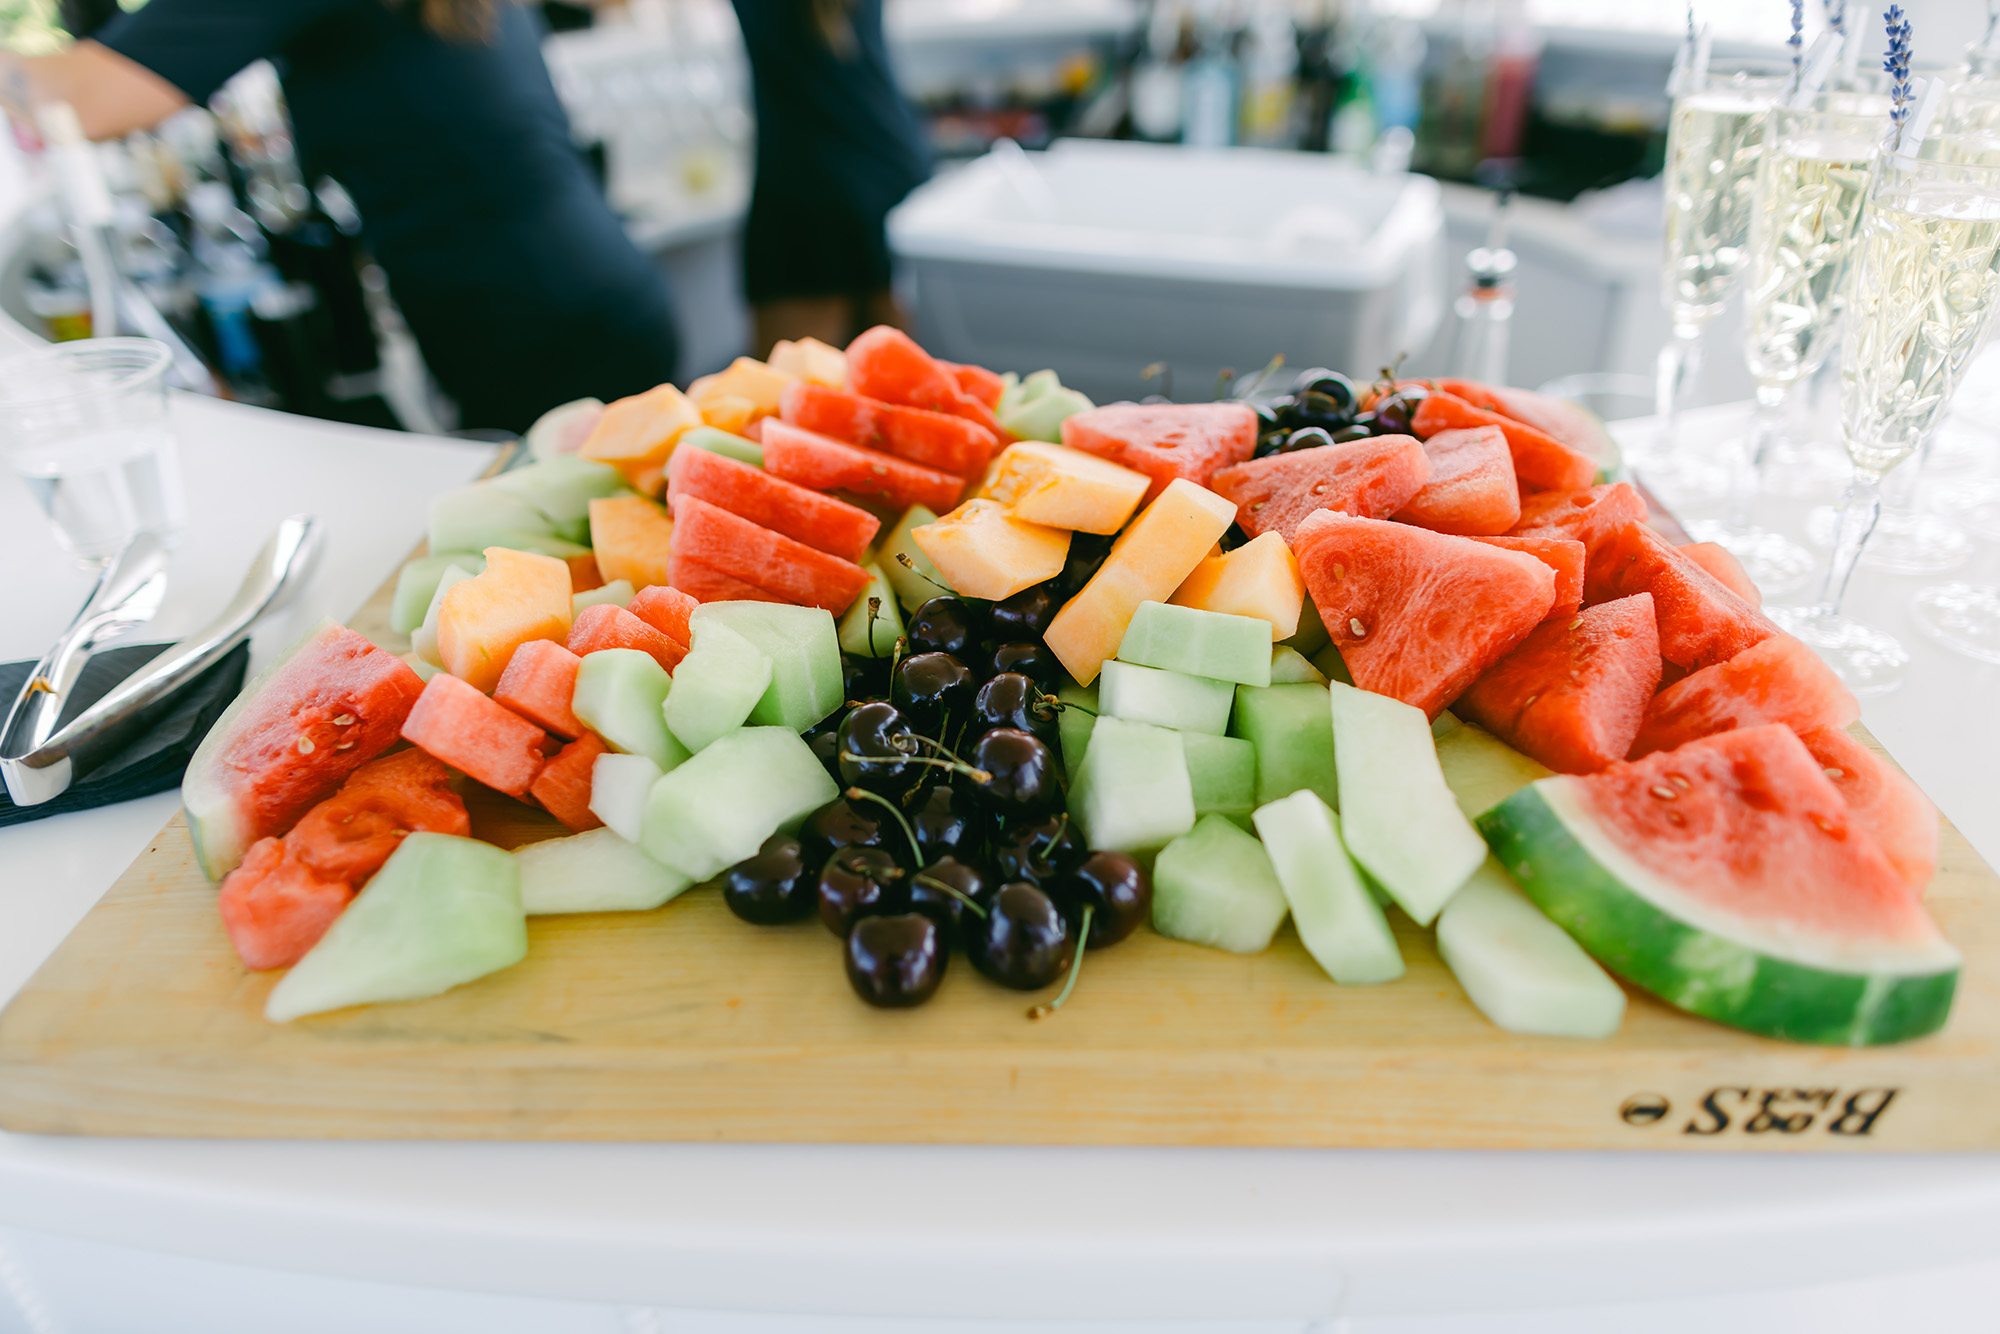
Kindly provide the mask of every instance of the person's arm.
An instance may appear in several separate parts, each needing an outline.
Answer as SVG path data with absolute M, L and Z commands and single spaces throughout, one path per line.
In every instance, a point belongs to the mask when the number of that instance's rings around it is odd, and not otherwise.
M 76 112 L 85 134 L 92 140 L 116 138 L 136 130 L 150 128 L 190 103 L 179 88 L 144 66 L 96 42 L 84 39 L 58 54 L 26 58 L 0 52 L 0 97 L 11 114 L 32 116 L 33 107 L 52 101 L 67 102 Z

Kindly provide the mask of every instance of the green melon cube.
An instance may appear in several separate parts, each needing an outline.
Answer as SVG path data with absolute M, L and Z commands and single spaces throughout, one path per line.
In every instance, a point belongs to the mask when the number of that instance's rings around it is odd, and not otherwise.
M 746 438 L 706 425 L 686 430 L 678 438 L 675 448 L 688 447 L 701 449 L 757 467 L 762 467 L 764 459 L 762 446 Z
M 689 877 L 650 858 L 638 847 L 608 827 L 525 845 L 511 853 L 518 867 L 523 908 L 528 915 L 650 910 L 681 894 L 694 883 Z
M 1096 683 L 1084 688 L 1066 677 L 1056 693 L 1060 702 L 1071 707 L 1060 708 L 1058 718 L 1059 740 L 1065 773 L 1073 783 L 1084 761 L 1099 709 L 1099 690 Z
M 584 655 L 578 669 L 571 710 L 615 751 L 645 756 L 666 772 L 688 759 L 689 751 L 669 730 L 663 712 L 672 685 L 667 672 L 648 654 L 638 649 L 604 649 Z
M 809 813 L 839 796 L 839 788 L 799 735 L 784 727 L 746 727 L 716 741 L 655 783 L 646 806 L 641 845 L 648 854 L 699 882 L 754 854 L 773 833 L 798 826 Z
M 455 565 L 474 574 L 484 571 L 485 561 L 483 555 L 471 552 L 443 552 L 414 558 L 406 563 L 399 572 L 390 615 L 390 628 L 398 633 L 408 635 L 420 628 L 429 612 L 430 606 L 444 572 Z
M 528 942 L 517 866 L 510 853 L 474 839 L 418 831 L 409 835 L 306 955 L 277 984 L 266 999 L 266 1018 L 278 1022 L 351 1005 L 428 997 L 517 963 L 526 955 Z
M 476 571 L 455 562 L 446 566 L 440 576 L 420 624 L 411 636 L 412 650 L 418 657 L 434 666 L 442 667 L 442 663 L 437 641 L 437 630 L 441 607 L 446 593 L 457 583 L 475 577 Z M 484 558 L 478 557 L 479 565 L 483 570 Z
M 636 594 L 636 590 L 629 580 L 619 579 L 602 585 L 598 588 L 572 594 L 572 611 L 573 619 L 589 606 L 606 604 L 622 607 L 629 603 Z
M 717 617 L 691 621 L 692 646 L 673 673 L 673 689 L 664 702 L 665 725 L 690 752 L 699 752 L 717 739 L 741 728 L 773 681 L 773 662 L 753 643 Z
M 1250 741 L 1256 748 L 1258 772 L 1256 801 L 1261 806 L 1302 789 L 1312 789 L 1328 806 L 1337 806 L 1338 789 L 1327 686 L 1301 683 L 1262 687 L 1237 686 L 1229 734 Z
M 1287 900 L 1301 940 L 1322 968 L 1338 983 L 1369 984 L 1392 981 L 1403 973 L 1403 961 L 1383 912 L 1369 892 L 1341 839 L 1342 823 L 1314 792 L 1303 790 L 1259 808 L 1252 818 Z
M 653 785 L 662 775 L 662 769 L 647 756 L 610 752 L 595 757 L 588 808 L 610 829 L 628 842 L 636 844 L 641 836 L 645 808 Z
M 1423 710 L 1384 695 L 1333 682 L 1329 690 L 1343 824 L 1349 850 L 1355 861 L 1420 925 L 1427 925 L 1486 857 L 1486 844 L 1458 805 L 1443 777 L 1427 717 Z
M 1191 829 L 1196 821 L 1192 786 L 1180 737 L 1171 729 L 1100 715 L 1070 794 L 1070 811 L 1084 831 L 1090 847 L 1136 853 L 1156 850 Z
M 1352 678 L 1336 645 L 1329 642 L 1312 655 L 1310 659 L 1314 666 L 1327 677 L 1330 682 L 1353 685 Z
M 432 552 L 481 551 L 494 545 L 524 550 L 537 549 L 526 544 L 555 537 L 554 528 L 544 514 L 526 499 L 482 482 L 450 490 L 435 498 L 429 505 L 428 543 Z
M 1188 833 L 1172 841 L 1158 854 L 1153 871 L 1152 926 L 1163 936 L 1238 953 L 1254 953 L 1265 949 L 1290 910 L 1269 858 L 1259 841 L 1220 815 L 1204 815 Z
M 950 587 L 911 536 L 914 527 L 935 522 L 938 516 L 924 505 L 911 506 L 885 538 L 880 539 L 875 558 L 906 611 L 913 611 L 932 598 L 950 591 Z M 909 565 L 899 560 L 899 556 L 907 558 Z
M 1197 816 L 1213 813 L 1228 817 L 1246 826 L 1255 807 L 1257 772 L 1255 747 L 1246 740 L 1195 732 L 1180 732 Z
M 1326 685 L 1328 678 L 1306 658 L 1290 647 L 1282 645 L 1272 647 L 1270 669 L 1271 684 L 1291 684 L 1306 683 Z
M 572 455 L 561 455 L 504 472 L 490 481 L 492 487 L 525 500 L 543 515 L 550 530 L 571 541 L 588 541 L 588 501 L 623 494 L 627 489 L 623 476 L 610 465 Z
M 1307 596 L 1303 600 L 1297 629 L 1292 637 L 1283 642 L 1302 656 L 1310 659 L 1329 643 L 1330 638 L 1319 615 L 1317 607 L 1311 597 Z
M 691 618 L 699 647 L 699 627 L 706 623 L 722 622 L 756 646 L 772 663 L 771 682 L 748 719 L 752 725 L 783 725 L 803 733 L 838 709 L 844 701 L 844 680 L 840 645 L 834 617 L 823 609 L 764 602 L 715 602 L 696 609 Z
M 592 554 L 592 548 L 581 541 L 575 541 L 553 534 L 519 534 L 512 540 L 495 544 L 516 550 L 550 556 L 564 560 Z
M 1618 1032 L 1625 1007 L 1625 992 L 1563 929 L 1554 923 L 1514 884 L 1497 861 L 1489 856 L 1443 909 L 1437 921 L 1438 950 L 1476 1007 L 1497 1026 L 1508 1031 L 1555 1036 L 1605 1038 Z
M 1272 641 L 1270 623 L 1264 619 L 1233 615 L 1149 600 L 1138 605 L 1117 650 L 1118 660 L 1204 678 L 1257 686 L 1270 685 Z
M 1434 729 L 1434 745 L 1442 774 L 1461 810 L 1469 819 L 1478 817 L 1530 783 L 1552 775 L 1553 771 L 1475 725 L 1460 723 L 1448 712 L 1439 715 L 1439 724 L 1450 718 L 1453 724 L 1441 731 Z
M 862 566 L 871 575 L 871 582 L 838 622 L 838 645 L 840 650 L 861 657 L 879 658 L 892 656 L 896 642 L 904 632 L 904 621 L 899 601 L 880 564 L 870 561 Z
M 1102 714 L 1179 730 L 1221 734 L 1226 733 L 1236 690 L 1230 683 L 1114 660 L 1105 661 L 1098 683 Z

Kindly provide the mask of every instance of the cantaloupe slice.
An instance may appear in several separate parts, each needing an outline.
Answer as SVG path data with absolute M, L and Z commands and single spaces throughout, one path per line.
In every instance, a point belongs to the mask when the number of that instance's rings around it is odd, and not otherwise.
M 570 571 L 561 559 L 494 546 L 485 552 L 487 567 L 481 574 L 457 583 L 446 592 L 439 609 L 437 639 L 439 658 L 445 671 L 490 694 L 516 650 L 522 644 L 535 639 L 565 640 L 572 622 Z
M 1297 633 L 1306 590 L 1295 557 L 1279 532 L 1266 532 L 1232 551 L 1205 557 L 1171 597 L 1172 604 L 1220 613 L 1264 619 L 1272 625 L 1274 642 L 1289 639 Z
M 735 398 L 749 401 L 752 416 L 767 416 L 777 413 L 782 391 L 798 377 L 750 357 L 738 357 L 723 371 L 701 378 L 689 386 L 688 397 L 702 407 L 705 417 L 709 401 L 722 398 Z
M 1055 577 L 1063 568 L 1070 540 L 1070 531 L 1024 521 L 996 500 L 969 499 L 938 520 L 912 528 L 911 537 L 953 589 L 964 596 L 998 601 L 1033 585 Z
M 739 434 L 760 415 L 754 402 L 741 396 L 726 394 L 713 394 L 700 400 L 698 405 L 703 424 L 731 434 Z
M 772 347 L 767 364 L 774 370 L 806 381 L 840 389 L 848 387 L 845 354 L 840 350 L 810 336 L 796 341 L 780 340 Z
M 1116 534 L 1135 511 L 1152 481 L 1146 475 L 1072 448 L 1038 442 L 1022 442 L 1007 446 L 988 471 L 980 494 L 1011 507 L 1019 519 L 1048 526 L 1097 534 Z
M 646 494 L 656 494 L 662 487 L 665 464 L 681 432 L 704 423 L 696 405 L 671 384 L 664 384 L 643 394 L 626 397 L 609 404 L 578 452 L 581 457 L 600 461 L 616 467 L 632 487 Z
M 1146 601 L 1168 601 L 1235 519 L 1233 502 L 1183 478 L 1175 478 L 1127 528 L 1090 582 L 1057 613 L 1044 637 L 1046 644 L 1080 685 L 1094 682 L 1104 661 L 1113 656 L 1138 605 Z
M 607 580 L 625 579 L 636 589 L 669 583 L 669 563 L 673 523 L 661 506 L 642 496 L 629 496 L 591 500 L 590 505 L 591 538 L 598 567 Z

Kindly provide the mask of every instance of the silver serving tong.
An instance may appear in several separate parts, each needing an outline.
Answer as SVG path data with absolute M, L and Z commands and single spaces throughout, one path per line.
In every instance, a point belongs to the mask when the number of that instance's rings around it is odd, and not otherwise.
M 316 548 L 316 521 L 308 514 L 286 518 L 261 550 L 233 599 L 209 625 L 161 653 L 61 728 L 56 724 L 88 658 L 109 639 L 152 618 L 165 591 L 165 552 L 151 536 L 142 534 L 107 567 L 77 618 L 31 673 L 0 729 L 0 775 L 12 800 L 21 806 L 47 803 L 117 752 L 150 721 L 177 690 L 216 663 L 246 637 L 256 620 L 295 589 L 309 570 Z

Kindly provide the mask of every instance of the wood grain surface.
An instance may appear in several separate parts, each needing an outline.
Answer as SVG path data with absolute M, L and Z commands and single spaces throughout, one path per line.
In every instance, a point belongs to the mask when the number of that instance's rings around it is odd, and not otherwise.
M 1029 1021 L 1030 996 L 997 988 L 956 957 L 935 1001 L 915 1011 L 873 1011 L 848 991 L 836 941 L 815 922 L 759 930 L 734 919 L 712 892 L 692 892 L 654 912 L 533 918 L 526 962 L 428 1001 L 357 1008 L 274 1026 L 260 1014 L 276 975 L 245 972 L 232 953 L 177 816 L 0 1016 L 0 1127 L 18 1132 L 195 1137 L 1514 1147 L 1847 1152 L 2000 1149 L 2000 881 L 1949 826 L 1929 906 L 1967 960 L 1955 1012 L 1942 1034 L 1902 1046 L 1855 1050 L 1797 1046 L 1739 1034 L 1632 994 L 1623 1030 L 1609 1042 L 1530 1038 L 1495 1029 L 1471 1006 L 1439 958 L 1430 933 L 1393 914 L 1408 973 L 1385 987 L 1338 987 L 1325 978 L 1288 925 L 1267 952 L 1245 958 L 1170 941 L 1148 932 L 1089 956 L 1077 994 L 1057 1016 Z M 495 797 L 474 803 L 475 833 L 509 845 L 559 831 L 521 806 Z M 379 595 L 354 624 L 392 648 Z

